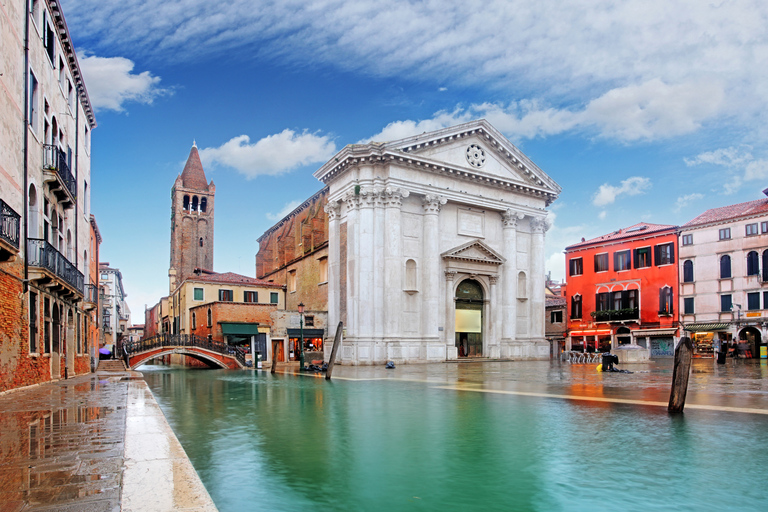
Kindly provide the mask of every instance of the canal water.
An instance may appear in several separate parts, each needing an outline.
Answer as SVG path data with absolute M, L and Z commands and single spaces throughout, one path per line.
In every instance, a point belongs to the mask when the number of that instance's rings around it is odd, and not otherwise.
M 343 511 L 502 510 L 531 511 L 583 510 L 587 511 L 712 510 L 768 511 L 768 415 L 698 410 L 671 417 L 663 408 L 613 403 L 594 403 L 538 397 L 459 391 L 424 382 L 392 380 L 335 380 L 251 371 L 199 370 L 146 365 L 140 369 L 167 418 L 220 511 L 266 510 L 271 511 L 326 510 Z

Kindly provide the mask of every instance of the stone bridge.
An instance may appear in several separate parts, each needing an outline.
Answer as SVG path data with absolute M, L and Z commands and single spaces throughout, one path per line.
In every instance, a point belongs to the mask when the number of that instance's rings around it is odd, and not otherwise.
M 171 354 L 187 355 L 214 367 L 229 369 L 240 369 L 245 368 L 244 355 L 226 344 L 191 335 L 177 335 L 163 334 L 135 342 L 123 343 L 123 357 L 128 368 L 133 369 L 155 358 Z

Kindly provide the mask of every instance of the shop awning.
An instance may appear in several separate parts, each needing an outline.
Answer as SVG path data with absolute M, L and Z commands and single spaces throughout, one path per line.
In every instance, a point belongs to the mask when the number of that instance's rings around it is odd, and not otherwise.
M 307 329 L 303 329 L 303 334 L 304 338 L 320 338 L 324 337 L 324 329 Z M 298 338 L 302 334 L 300 329 L 290 329 L 286 329 L 289 337 Z
M 223 335 L 255 335 L 259 334 L 258 329 L 258 323 L 242 323 L 220 322 L 221 327 Z
M 698 323 L 696 324 L 689 324 L 684 327 L 684 330 L 691 332 L 702 331 L 721 331 L 728 330 L 729 323 Z
M 660 336 L 674 336 L 677 332 L 677 328 L 655 328 L 653 329 L 643 329 L 633 330 L 632 333 L 635 336 L 653 336 L 651 337 Z
M 590 336 L 611 335 L 613 332 L 609 329 L 592 329 L 590 330 L 576 330 L 569 333 L 570 336 Z

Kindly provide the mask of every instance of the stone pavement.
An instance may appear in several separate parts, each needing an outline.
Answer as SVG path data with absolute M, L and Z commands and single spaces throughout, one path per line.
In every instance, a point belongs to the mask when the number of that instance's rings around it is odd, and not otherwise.
M 214 505 L 144 382 L 137 372 L 98 372 L 92 374 L 12 392 L 0 396 L 0 512 L 33 511 L 124 511 L 175 510 L 216 511 Z

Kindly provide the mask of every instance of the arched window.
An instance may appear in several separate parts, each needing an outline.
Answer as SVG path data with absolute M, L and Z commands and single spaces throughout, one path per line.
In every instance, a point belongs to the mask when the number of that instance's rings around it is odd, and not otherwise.
M 417 282 L 417 265 L 414 259 L 408 259 L 406 262 L 405 289 L 409 291 L 415 291 L 418 289 Z
M 195 330 L 196 328 L 196 314 L 197 313 L 193 312 L 191 314 L 191 326 L 192 330 Z
M 197 196 L 193 196 L 192 201 L 191 211 L 198 211 L 198 198 Z
M 768 282 L 768 250 L 765 250 L 762 255 L 763 272 L 763 276 L 762 280 L 765 282 Z
M 206 212 L 207 208 L 207 198 L 203 197 L 202 197 L 200 201 L 200 211 L 202 212 Z
M 212 312 L 211 308 L 208 308 L 207 313 L 207 323 L 208 327 L 211 327 L 212 325 Z
M 188 195 L 185 195 L 183 198 L 183 210 L 189 210 L 190 199 Z
M 203 239 L 201 236 L 199 239 L 199 246 L 202 247 L 203 247 Z
M 720 278 L 723 279 L 727 278 L 731 278 L 731 259 L 729 255 L 723 255 L 720 260 Z
M 694 282 L 693 266 L 693 262 L 690 260 L 686 260 L 683 265 L 683 282 Z
M 39 231 L 38 220 L 38 212 L 36 188 L 33 184 L 30 183 L 28 201 L 28 234 L 29 238 L 38 238 Z
M 582 303 L 580 295 L 573 295 L 571 301 L 571 319 L 580 319 L 582 316 Z
M 519 272 L 518 277 L 517 298 L 522 299 L 527 298 L 527 281 L 526 276 L 524 272 Z
M 757 251 L 750 251 L 747 255 L 747 276 L 754 276 L 759 275 L 759 259 Z
M 660 289 L 660 297 L 659 314 L 667 314 L 671 315 L 673 312 L 673 291 L 671 287 L 667 286 Z

